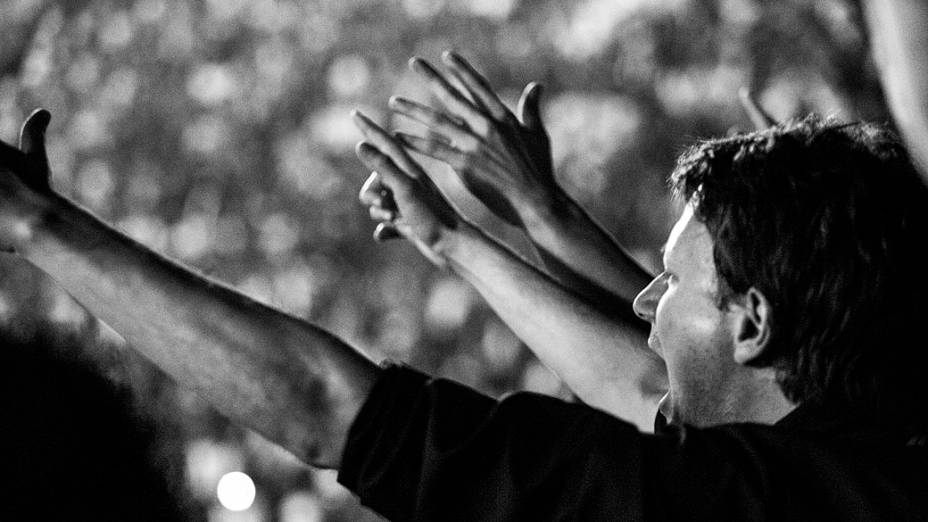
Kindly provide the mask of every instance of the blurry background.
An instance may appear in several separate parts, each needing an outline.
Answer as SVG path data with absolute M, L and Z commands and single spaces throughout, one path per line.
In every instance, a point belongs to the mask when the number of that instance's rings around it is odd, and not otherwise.
M 435 60 L 443 49 L 456 48 L 484 72 L 506 100 L 514 104 L 523 85 L 537 79 L 547 86 L 543 103 L 559 180 L 647 266 L 656 266 L 657 251 L 676 215 L 664 185 L 676 155 L 695 139 L 750 128 L 735 96 L 740 86 L 750 86 L 777 119 L 814 110 L 848 119 L 889 119 L 870 58 L 858 3 L 853 0 L 462 0 L 136 0 L 0 1 L 0 138 L 13 143 L 21 121 L 36 106 L 48 107 L 54 117 L 48 135 L 54 187 L 146 244 L 266 302 L 324 326 L 378 359 L 390 356 L 496 394 L 520 388 L 564 396 L 560 383 L 528 353 L 465 283 L 449 273 L 436 270 L 403 241 L 377 244 L 369 238 L 374 226 L 355 197 L 366 173 L 351 151 L 360 138 L 347 115 L 354 106 L 395 127 L 384 106 L 391 93 L 434 102 L 405 66 L 412 54 Z M 312 471 L 256 435 L 228 424 L 200 399 L 167 379 L 32 267 L 13 256 L 0 253 L 0 332 L 24 340 L 40 334 L 85 355 L 115 382 L 130 389 L 140 413 L 159 427 L 152 458 L 168 475 L 192 520 L 249 521 L 377 520 L 335 482 L 335 473 Z M 467 215 L 520 246 L 522 240 L 465 195 L 446 170 L 437 169 L 441 184 Z M 256 499 L 232 487 L 226 508 L 216 495 L 221 477 L 238 470 L 255 481 Z

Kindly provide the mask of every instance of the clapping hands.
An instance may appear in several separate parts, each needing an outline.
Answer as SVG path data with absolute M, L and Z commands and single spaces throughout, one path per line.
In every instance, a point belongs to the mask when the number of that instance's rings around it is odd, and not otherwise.
M 442 161 L 453 167 L 467 188 L 499 217 L 513 225 L 522 226 L 524 213 L 552 200 L 557 187 L 554 181 L 549 139 L 541 121 L 539 105 L 541 84 L 531 83 L 524 88 L 518 109 L 518 118 L 507 108 L 493 91 L 486 79 L 457 53 L 447 52 L 441 56 L 449 74 L 458 80 L 461 89 L 456 88 L 447 77 L 419 57 L 410 60 L 410 67 L 424 79 L 432 92 L 444 106 L 445 110 L 438 110 L 402 97 L 392 97 L 389 103 L 391 110 L 424 124 L 430 133 L 425 137 L 400 133 L 396 136 L 407 147 Z
M 400 143 L 389 133 L 360 112 L 356 110 L 353 114 L 355 123 L 365 136 L 365 140 L 357 145 L 356 152 L 360 160 L 373 171 L 361 190 L 359 197 L 362 202 L 369 207 L 371 218 L 380 222 L 374 233 L 376 239 L 382 240 L 398 236 L 406 237 L 431 261 L 438 265 L 445 265 L 442 250 L 451 232 L 457 229 L 462 221 L 458 213 L 446 200 L 418 163 L 412 159 Z

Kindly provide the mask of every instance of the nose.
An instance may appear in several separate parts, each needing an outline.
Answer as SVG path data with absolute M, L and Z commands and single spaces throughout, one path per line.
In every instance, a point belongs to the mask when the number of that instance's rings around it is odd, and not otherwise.
M 633 309 L 635 314 L 640 318 L 651 323 L 654 318 L 658 302 L 664 290 L 664 284 L 661 275 L 658 275 L 637 295 L 633 302 Z

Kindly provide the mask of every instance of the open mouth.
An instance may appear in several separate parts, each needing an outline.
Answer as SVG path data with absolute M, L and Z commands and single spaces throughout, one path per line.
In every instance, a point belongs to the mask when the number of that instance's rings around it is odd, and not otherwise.
M 658 410 L 664 417 L 669 424 L 672 420 L 672 408 L 671 393 L 669 390 L 660 400 L 658 406 Z

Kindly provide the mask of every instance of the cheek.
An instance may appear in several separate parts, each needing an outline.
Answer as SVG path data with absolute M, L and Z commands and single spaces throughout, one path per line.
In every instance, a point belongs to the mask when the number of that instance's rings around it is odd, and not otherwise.
M 722 329 L 722 314 L 715 306 L 714 302 L 673 289 L 664 294 L 657 307 L 655 326 L 664 354 L 669 366 L 674 364 L 674 360 L 684 363 L 689 359 L 699 359 L 708 355 L 702 352 L 711 350 L 721 341 L 720 336 Z
M 658 327 L 669 332 L 676 332 L 680 333 L 691 332 L 697 335 L 701 332 L 707 333 L 717 328 L 719 320 L 719 312 L 715 307 L 714 303 L 698 296 L 684 288 L 667 289 L 657 304 L 655 321 Z

